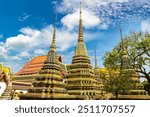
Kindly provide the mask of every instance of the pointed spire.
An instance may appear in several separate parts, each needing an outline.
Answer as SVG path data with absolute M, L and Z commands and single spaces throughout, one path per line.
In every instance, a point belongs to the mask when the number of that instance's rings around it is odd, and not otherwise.
M 80 20 L 82 20 L 82 3 L 80 1 Z
M 57 15 L 54 23 L 54 29 L 53 36 L 52 40 L 51 49 L 56 49 L 56 23 Z
M 124 46 L 122 34 L 122 30 L 120 25 L 119 23 L 119 28 L 121 40 L 121 48 Z
M 122 30 L 120 24 L 119 25 L 120 32 L 121 40 L 121 70 L 132 68 L 131 63 L 129 57 L 127 53 L 127 49 L 124 42 L 122 35 Z
M 54 23 L 54 29 L 52 41 L 50 48 L 50 49 L 47 55 L 47 59 L 45 60 L 45 64 L 48 62 L 56 62 L 57 58 L 56 47 L 56 20 Z
M 96 46 L 95 49 L 95 68 L 99 67 L 97 65 L 97 57 Z
M 121 45 L 122 55 L 126 54 L 125 55 L 127 54 L 127 52 L 123 38 L 122 34 L 122 30 L 120 25 L 119 23 L 119 27 L 121 39 Z
M 79 33 L 78 42 L 83 42 L 83 32 L 82 19 L 82 3 L 80 1 L 80 13 L 79 26 Z
M 82 23 L 82 7 L 80 2 L 80 13 L 79 26 L 79 30 L 78 41 L 76 45 L 76 49 L 75 56 L 79 56 L 80 55 L 84 56 L 88 56 L 88 55 L 85 43 L 84 42 L 83 36 Z

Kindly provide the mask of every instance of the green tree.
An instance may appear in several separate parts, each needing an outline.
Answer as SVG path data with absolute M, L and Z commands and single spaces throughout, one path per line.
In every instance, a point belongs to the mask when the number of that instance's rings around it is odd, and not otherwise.
M 139 77 L 147 79 L 147 80 L 149 84 L 149 88 L 150 86 L 150 54 L 150 35 L 149 33 L 145 33 L 137 32 L 139 33 L 131 32 L 129 36 L 125 38 L 124 39 L 125 45 L 127 46 L 128 54 L 130 58 L 131 64 L 132 64 L 135 71 L 139 73 Z M 115 46 L 112 52 L 106 52 L 104 56 L 104 65 L 105 67 L 114 69 L 119 66 L 120 66 L 121 62 L 120 58 L 121 46 L 120 48 L 121 43 L 118 43 L 116 47 Z
M 147 81 L 143 81 L 142 83 L 144 87 L 144 91 L 145 90 L 148 92 L 150 92 L 149 83 Z
M 110 70 L 109 74 L 109 78 L 106 78 L 104 88 L 106 91 L 107 92 L 112 93 L 115 97 L 116 100 L 118 100 L 118 96 L 119 94 L 123 94 L 127 93 L 127 92 L 131 87 L 131 81 L 130 77 L 131 78 L 129 75 L 131 74 L 122 74 L 124 75 L 114 73 Z
M 127 42 L 128 42 L 129 51 L 128 51 L 131 58 L 132 64 L 136 71 L 137 72 L 139 73 L 140 77 L 147 79 L 147 80 L 150 86 L 150 69 L 149 71 L 150 65 L 150 34 L 148 33 L 143 33 L 139 32 L 141 33 L 131 33 L 131 34 L 128 38 Z

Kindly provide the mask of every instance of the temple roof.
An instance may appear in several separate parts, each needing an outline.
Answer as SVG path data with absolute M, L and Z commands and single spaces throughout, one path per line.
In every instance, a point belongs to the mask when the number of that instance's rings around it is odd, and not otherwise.
M 44 63 L 44 61 L 45 61 L 47 56 L 45 55 L 41 56 L 39 56 L 35 57 L 27 62 L 21 69 L 19 69 L 21 70 L 14 75 L 19 75 L 17 76 L 22 75 L 30 75 L 39 73 L 39 72 L 41 69 Z M 57 58 L 62 67 L 62 69 L 65 69 L 64 65 L 65 67 L 65 65 L 61 63 L 62 61 L 62 60 L 61 56 L 56 56 L 59 58 Z

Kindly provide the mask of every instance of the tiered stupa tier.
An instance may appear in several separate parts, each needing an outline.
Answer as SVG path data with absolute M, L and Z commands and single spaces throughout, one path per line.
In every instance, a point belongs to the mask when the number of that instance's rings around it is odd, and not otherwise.
M 26 94 L 22 94 L 20 95 L 20 99 L 70 99 L 74 96 L 69 96 L 65 87 L 66 87 L 63 81 L 62 73 L 60 65 L 57 58 L 56 45 L 55 43 L 56 39 L 56 27 L 54 24 L 54 30 L 52 42 L 50 49 L 47 55 L 47 57 L 44 63 L 44 64 L 41 69 L 38 76 L 35 79 L 32 84 L 33 84 L 33 87 L 30 88 Z
M 82 16 L 81 18 L 82 13 L 81 4 L 80 7 L 80 15 L 79 26 L 79 30 L 78 41 L 76 45 L 76 49 L 75 53 L 73 57 L 72 63 L 69 67 L 68 65 L 68 79 L 66 81 L 67 89 L 69 94 L 72 95 L 82 96 L 86 98 L 84 99 L 100 99 L 100 92 L 99 87 L 97 81 L 94 76 L 94 72 L 90 63 L 90 59 L 87 52 L 86 46 L 84 42 L 83 36 L 82 21 Z

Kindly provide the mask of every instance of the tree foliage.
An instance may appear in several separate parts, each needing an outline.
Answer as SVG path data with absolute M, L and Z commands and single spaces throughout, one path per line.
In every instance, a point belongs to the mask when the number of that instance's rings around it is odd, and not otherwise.
M 144 91 L 145 89 L 149 94 L 150 96 L 150 90 L 149 83 L 146 81 L 142 82 L 142 83 L 144 87 Z
M 121 75 L 120 73 L 118 74 L 115 73 L 117 72 L 112 72 L 112 70 L 110 70 L 109 73 L 109 78 L 105 78 L 106 80 L 105 79 L 105 83 L 104 87 L 105 91 L 112 93 L 114 96 L 115 94 L 115 98 L 118 99 L 118 95 L 120 94 L 124 94 L 128 92 L 127 91 L 131 88 L 131 78 L 130 74 L 125 74 Z

